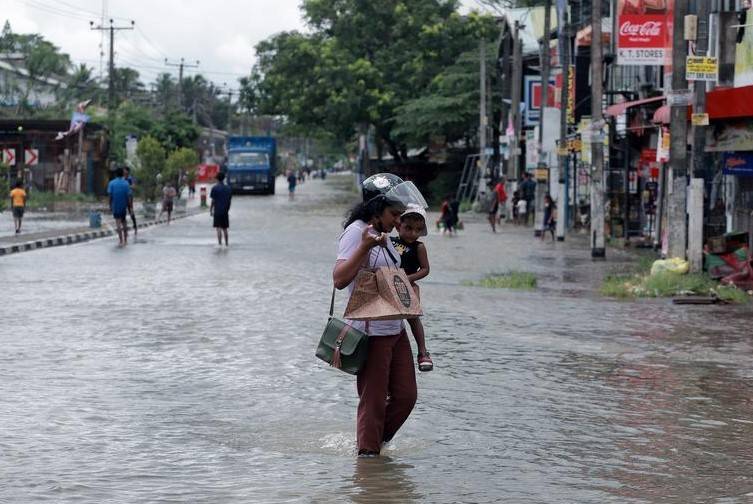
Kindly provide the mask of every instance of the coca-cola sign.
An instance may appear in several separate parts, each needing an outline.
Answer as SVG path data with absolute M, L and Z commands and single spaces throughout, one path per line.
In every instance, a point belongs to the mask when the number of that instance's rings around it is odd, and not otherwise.
M 672 15 L 674 8 L 674 0 L 617 0 L 617 31 L 616 36 L 618 65 L 666 65 L 671 64 L 672 30 Z
M 620 36 L 637 37 L 659 37 L 662 33 L 662 23 L 655 21 L 647 21 L 643 23 L 636 23 L 629 21 L 624 21 L 620 27 Z

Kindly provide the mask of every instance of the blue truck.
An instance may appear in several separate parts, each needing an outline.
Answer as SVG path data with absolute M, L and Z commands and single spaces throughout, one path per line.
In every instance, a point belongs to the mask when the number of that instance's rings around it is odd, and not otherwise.
M 276 139 L 272 137 L 235 136 L 227 138 L 227 155 L 226 180 L 233 193 L 250 193 L 275 194 L 275 182 L 277 167 L 277 150 Z

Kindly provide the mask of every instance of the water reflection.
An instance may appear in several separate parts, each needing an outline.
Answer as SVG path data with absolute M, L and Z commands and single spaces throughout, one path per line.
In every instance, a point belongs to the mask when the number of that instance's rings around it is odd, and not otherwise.
M 375 503 L 401 503 L 418 502 L 422 500 L 423 494 L 419 492 L 415 484 L 407 473 L 413 469 L 412 465 L 396 462 L 387 457 L 382 457 L 373 459 L 356 459 L 355 463 L 352 487 L 347 490 L 351 501 L 358 504 Z

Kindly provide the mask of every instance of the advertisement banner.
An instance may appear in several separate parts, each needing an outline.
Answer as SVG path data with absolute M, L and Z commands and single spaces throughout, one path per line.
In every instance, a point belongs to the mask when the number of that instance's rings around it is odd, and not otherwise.
M 686 59 L 686 80 L 691 81 L 705 81 L 716 82 L 718 78 L 719 67 L 718 62 L 718 58 L 712 57 L 688 56 Z
M 723 173 L 726 175 L 733 175 L 750 177 L 753 176 L 753 153 L 747 152 L 725 152 L 723 155 Z
M 618 0 L 617 4 L 618 22 L 617 45 L 617 56 L 619 65 L 662 65 L 671 63 L 672 29 L 672 5 L 671 0 Z
M 538 125 L 541 115 L 541 107 L 543 99 L 541 76 L 524 76 L 524 95 L 525 107 L 524 120 L 525 126 L 534 126 Z M 552 107 L 556 106 L 555 100 L 556 98 L 556 77 L 551 77 L 549 83 L 549 93 L 547 106 Z

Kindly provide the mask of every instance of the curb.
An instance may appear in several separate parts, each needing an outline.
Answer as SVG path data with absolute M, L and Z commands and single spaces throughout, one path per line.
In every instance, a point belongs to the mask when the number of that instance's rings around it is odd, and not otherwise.
M 48 238 L 33 240 L 26 242 L 4 246 L 0 246 L 0 257 L 12 254 L 30 251 L 45 248 L 68 245 L 90 241 L 115 235 L 116 231 L 112 229 L 104 229 L 94 231 L 69 234 Z M 167 218 L 149 221 L 139 224 L 139 229 L 147 228 L 167 223 Z M 194 216 L 204 212 L 200 210 L 173 217 L 173 221 Z

